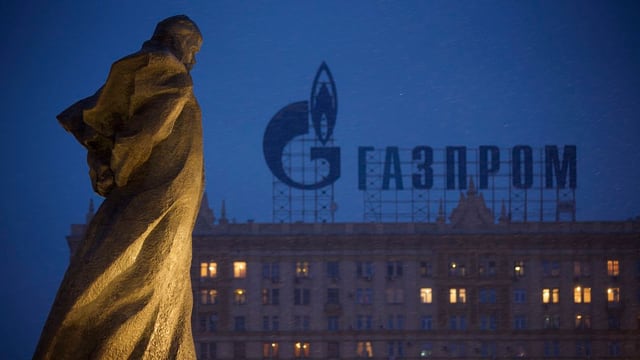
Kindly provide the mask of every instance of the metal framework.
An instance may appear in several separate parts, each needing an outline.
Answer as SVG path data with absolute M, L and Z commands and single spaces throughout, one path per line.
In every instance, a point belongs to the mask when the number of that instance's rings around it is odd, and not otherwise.
M 412 160 L 412 149 L 400 149 L 400 164 L 402 183 L 401 189 L 395 181 L 390 181 L 386 190 L 383 186 L 385 160 L 385 149 L 376 149 L 366 153 L 366 188 L 363 192 L 363 221 L 368 222 L 434 222 L 440 214 L 448 218 L 451 211 L 458 205 L 461 194 L 466 192 L 465 188 L 447 189 L 447 174 L 446 153 L 445 149 L 433 149 L 433 162 L 431 166 L 433 173 L 433 186 L 429 189 L 417 189 L 411 186 L 412 178 L 419 164 Z M 576 221 L 575 188 L 545 188 L 544 183 L 545 166 L 543 149 L 536 149 L 539 156 L 535 156 L 532 161 L 533 185 L 527 189 L 516 188 L 513 183 L 511 148 L 500 151 L 510 156 L 500 158 L 499 168 L 509 170 L 488 175 L 488 187 L 477 191 L 483 194 L 486 204 L 492 211 L 494 219 L 498 219 L 504 203 L 506 214 L 512 222 L 544 221 Z M 466 149 L 466 175 L 477 187 L 480 182 L 480 162 L 478 149 Z

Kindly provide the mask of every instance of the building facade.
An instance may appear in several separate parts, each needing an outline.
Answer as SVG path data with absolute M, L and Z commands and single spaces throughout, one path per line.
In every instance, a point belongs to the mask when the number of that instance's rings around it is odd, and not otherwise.
M 441 218 L 437 223 L 343 223 L 289 224 L 229 223 L 224 216 L 216 222 L 205 200 L 193 236 L 192 286 L 194 291 L 193 332 L 199 359 L 446 359 L 451 358 L 486 359 L 636 359 L 640 358 L 640 221 L 602 222 L 510 223 L 504 213 L 496 224 L 488 214 L 481 196 L 470 190 L 447 221 Z M 82 230 L 78 227 L 71 243 Z

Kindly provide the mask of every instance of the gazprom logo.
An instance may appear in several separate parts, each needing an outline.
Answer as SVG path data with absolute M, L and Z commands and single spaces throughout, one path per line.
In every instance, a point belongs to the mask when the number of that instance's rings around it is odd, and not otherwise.
M 263 152 L 267 164 L 272 173 L 278 180 L 291 187 L 304 190 L 316 190 L 332 184 L 340 177 L 340 147 L 326 146 L 331 140 L 336 123 L 337 113 L 337 95 L 335 83 L 327 65 L 323 62 L 319 68 L 314 79 L 309 101 L 295 102 L 285 106 L 274 115 L 268 124 L 263 137 Z M 320 146 L 311 146 L 308 155 L 310 161 L 322 161 L 328 163 L 328 172 L 316 179 L 311 183 L 302 182 L 292 179 L 286 170 L 283 161 L 283 155 L 287 146 L 295 139 L 310 134 L 311 130 L 311 123 L 315 134 L 315 144 Z

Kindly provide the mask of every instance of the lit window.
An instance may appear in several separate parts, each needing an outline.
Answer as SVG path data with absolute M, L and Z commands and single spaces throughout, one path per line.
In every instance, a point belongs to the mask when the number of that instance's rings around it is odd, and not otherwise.
M 591 301 L 591 288 L 585 287 L 577 286 L 575 287 L 574 288 L 574 303 L 590 303 Z
M 619 261 L 617 260 L 607 260 L 607 270 L 608 276 L 619 276 Z
M 618 288 L 608 288 L 607 291 L 607 301 L 610 303 L 619 303 L 620 301 L 620 289 Z
M 576 314 L 575 317 L 575 328 L 578 329 L 590 329 L 591 327 L 591 318 L 589 315 L 581 314 Z
M 270 342 L 268 343 L 263 343 L 263 357 L 266 358 L 277 358 L 278 356 L 278 350 L 279 346 L 277 342 Z
M 310 267 L 308 262 L 296 262 L 295 267 L 295 271 L 296 277 L 300 278 L 304 278 L 309 277 L 310 273 Z
M 449 276 L 462 277 L 466 276 L 466 266 L 455 261 L 451 261 L 449 264 Z
M 514 264 L 513 270 L 514 272 L 514 276 L 519 277 L 523 277 L 525 273 L 525 270 L 524 261 L 516 261 Z
M 462 288 L 458 289 L 455 288 L 451 288 L 449 292 L 450 299 L 450 303 L 466 303 L 466 289 Z
M 372 344 L 370 341 L 358 341 L 356 349 L 356 353 L 357 357 L 362 358 L 371 358 L 373 357 L 373 353 Z
M 278 305 L 279 303 L 279 290 L 281 289 L 275 288 L 272 289 L 264 288 L 262 290 L 262 304 L 265 305 Z
M 204 289 L 200 290 L 200 300 L 201 304 L 216 304 L 217 300 L 217 291 L 214 289 Z
M 428 304 L 432 303 L 432 289 L 430 288 L 421 288 L 420 291 L 420 302 L 424 304 Z
M 236 304 L 240 305 L 245 304 L 247 299 L 246 296 L 246 290 L 244 289 L 238 289 L 234 290 L 234 300 Z
M 203 278 L 215 278 L 217 275 L 217 263 L 215 262 L 201 262 L 200 267 L 200 277 Z
M 246 276 L 247 265 L 246 262 L 242 261 L 236 261 L 233 263 L 234 277 L 235 278 L 245 278 Z
M 542 302 L 545 303 L 559 303 L 559 289 L 557 288 L 544 288 L 542 291 Z
M 310 356 L 310 344 L 307 342 L 296 342 L 294 345 L 294 357 L 297 358 L 309 358 Z

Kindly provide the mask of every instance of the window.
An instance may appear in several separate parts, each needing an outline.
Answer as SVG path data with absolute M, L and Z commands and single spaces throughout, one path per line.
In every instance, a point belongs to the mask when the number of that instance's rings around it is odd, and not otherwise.
M 462 358 L 466 357 L 466 347 L 464 342 L 451 342 L 446 346 L 442 349 L 446 352 L 447 352 L 450 357 L 454 357 Z
M 267 288 L 263 288 L 262 291 L 262 304 L 265 305 L 278 305 L 279 303 L 279 290 L 281 289 L 275 288 L 271 289 Z
M 515 277 L 519 278 L 524 276 L 525 274 L 525 270 L 524 261 L 516 261 L 514 264 L 513 269 L 513 273 Z
M 246 290 L 244 289 L 235 289 L 234 292 L 234 300 L 235 304 L 240 305 L 246 304 L 247 300 L 246 294 Z
M 423 343 L 421 347 L 420 352 L 419 354 L 421 358 L 429 358 L 432 356 L 433 352 L 433 347 L 431 343 Z
M 235 316 L 234 319 L 234 331 L 236 331 L 241 332 L 246 330 L 245 325 L 245 317 L 243 316 Z
M 542 302 L 546 304 L 551 303 L 559 303 L 559 289 L 557 288 L 544 288 L 542 291 Z
M 397 277 L 401 277 L 403 274 L 403 265 L 401 261 L 388 261 L 387 264 L 387 277 L 388 279 L 392 279 Z
M 268 280 L 270 280 L 275 283 L 280 282 L 280 268 L 279 263 L 275 262 L 270 262 L 272 263 L 263 263 L 262 267 L 262 271 L 263 279 Z
M 576 341 L 576 356 L 579 357 L 585 357 L 590 358 L 592 355 L 591 347 L 591 343 L 590 340 L 580 340 Z
M 233 345 L 233 355 L 234 359 L 245 359 L 246 357 L 246 347 L 244 342 L 234 342 Z
M 358 288 L 356 291 L 356 303 L 358 304 L 362 304 L 369 305 L 373 303 L 373 290 L 370 288 Z
M 243 261 L 237 261 L 233 262 L 233 274 L 234 278 L 238 279 L 247 277 L 246 276 L 247 267 L 247 263 Z
M 328 316 L 327 319 L 327 330 L 330 331 L 338 331 L 339 329 L 339 317 L 337 316 Z
M 209 332 L 216 332 L 218 328 L 218 318 L 217 314 L 210 314 L 212 315 L 208 316 L 208 325 L 207 327 Z
M 574 261 L 573 265 L 574 267 L 574 277 L 589 277 L 591 274 L 591 270 L 590 263 L 586 261 Z
M 609 314 L 608 317 L 608 328 L 612 330 L 616 330 L 620 329 L 621 323 L 620 317 L 618 315 L 614 314 Z
M 591 317 L 590 315 L 580 314 L 580 313 L 575 315 L 575 329 L 583 330 L 586 329 L 591 329 Z
M 340 344 L 337 342 L 328 342 L 327 345 L 327 354 L 329 358 L 340 358 Z
M 306 288 L 295 288 L 294 291 L 294 305 L 309 305 L 310 303 L 310 289 Z
M 615 304 L 619 304 L 620 302 L 620 289 L 616 287 L 612 287 L 607 289 L 607 300 L 609 304 L 610 305 Z
M 481 315 L 480 318 L 479 329 L 482 330 L 486 330 L 495 331 L 497 328 L 497 320 L 496 315 L 491 314 L 489 315 Z
M 494 260 L 490 260 L 484 259 L 486 260 L 481 260 L 480 264 L 478 267 L 478 272 L 479 276 L 490 277 L 492 277 L 496 275 L 496 261 Z
M 465 265 L 461 264 L 458 262 L 454 261 L 450 261 L 449 266 L 449 276 L 456 277 L 462 277 L 466 276 L 466 269 Z
M 201 290 L 200 291 L 200 303 L 204 305 L 211 304 L 216 304 L 217 302 L 217 290 L 213 289 L 203 289 Z
M 557 261 L 543 261 L 542 263 L 543 271 L 543 275 L 547 277 L 558 277 L 560 274 L 560 263 Z
M 453 315 L 455 316 L 450 316 L 449 323 L 449 329 L 452 330 L 466 330 L 467 328 L 466 316 L 464 315 L 456 315 L 458 316 Z
M 303 261 L 301 262 L 296 262 L 295 267 L 295 274 L 297 278 L 308 278 L 310 275 L 310 266 L 309 262 Z
M 608 276 L 619 276 L 620 269 L 619 268 L 619 261 L 617 260 L 607 260 L 607 272 Z
M 338 304 L 340 303 L 339 296 L 339 289 L 337 288 L 328 288 L 327 291 L 327 303 L 330 304 Z
M 480 353 L 481 357 L 495 359 L 497 354 L 497 346 L 495 342 L 491 341 L 482 341 L 480 347 Z
M 205 332 L 207 328 L 207 315 L 205 314 L 200 314 L 199 318 L 198 316 L 199 322 L 199 326 L 198 331 L 201 332 Z
M 279 344 L 276 342 L 265 342 L 267 343 L 263 343 L 263 358 L 269 359 L 278 358 L 278 352 Z
M 400 330 L 404 329 L 404 327 L 405 319 L 403 315 L 398 315 L 392 316 L 394 315 L 389 315 L 387 319 L 387 329 L 393 330 L 392 329 Z
M 433 275 L 433 270 L 432 263 L 427 261 L 423 261 L 421 262 L 420 263 L 420 276 L 423 277 L 432 277 Z
M 420 303 L 425 304 L 431 304 L 433 300 L 433 295 L 432 288 L 422 288 L 421 287 L 419 297 L 420 295 Z
M 591 301 L 591 288 L 587 287 L 582 287 L 578 285 L 578 286 L 574 287 L 574 303 L 590 303 Z
M 369 341 L 358 341 L 357 344 L 356 349 L 356 353 L 357 357 L 362 358 L 372 358 L 373 356 L 373 352 L 372 343 Z
M 560 355 L 560 351 L 559 342 L 556 340 L 550 341 L 548 340 L 544 342 L 544 356 L 547 357 L 556 357 Z
M 480 289 L 479 294 L 479 302 L 483 304 L 492 304 L 496 303 L 496 290 L 494 289 Z
M 386 295 L 386 299 L 387 303 L 392 304 L 399 304 L 404 303 L 404 290 L 400 288 L 389 288 L 385 291 Z
M 431 315 L 426 315 L 421 317 L 421 329 L 424 330 L 432 330 L 433 328 L 433 319 Z
M 390 359 L 402 358 L 405 356 L 404 353 L 404 346 L 402 341 L 389 341 L 388 343 L 387 341 L 388 357 Z
M 373 278 L 374 274 L 374 267 L 372 262 L 357 262 L 356 265 L 356 273 L 357 277 L 364 278 L 370 280 Z
M 279 329 L 279 316 L 272 316 L 271 319 L 271 330 L 274 331 L 278 331 Z
M 294 345 L 294 357 L 297 358 L 309 358 L 310 356 L 310 343 L 306 342 L 296 342 Z
M 335 261 L 331 261 L 327 262 L 327 278 L 335 280 L 339 279 L 340 275 L 339 266 L 339 262 Z
M 619 342 L 617 341 L 611 341 L 609 342 L 608 343 L 608 355 L 613 357 L 617 357 L 621 355 L 621 346 Z
M 452 287 L 449 291 L 449 299 L 450 303 L 466 303 L 466 289 L 462 288 L 458 289 Z
M 558 329 L 560 326 L 560 317 L 559 315 L 555 315 L 546 314 L 543 318 L 543 328 L 546 329 Z
M 294 330 L 296 330 L 300 331 L 301 330 L 306 331 L 310 330 L 310 316 L 306 315 L 301 316 L 297 315 L 295 316 L 294 317 Z
M 198 359 L 216 359 L 217 355 L 217 347 L 215 342 L 200 342 L 198 348 Z
M 217 263 L 215 262 L 201 262 L 200 267 L 200 277 L 203 278 L 215 278 L 217 275 Z
M 527 329 L 527 319 L 526 315 L 522 315 L 520 314 L 514 316 L 514 323 L 513 328 L 516 330 L 522 330 Z
M 526 302 L 526 290 L 524 289 L 514 289 L 513 292 L 513 302 L 521 304 Z
M 360 315 L 356 316 L 356 329 L 359 330 L 372 330 L 373 326 L 373 317 L 370 315 Z

